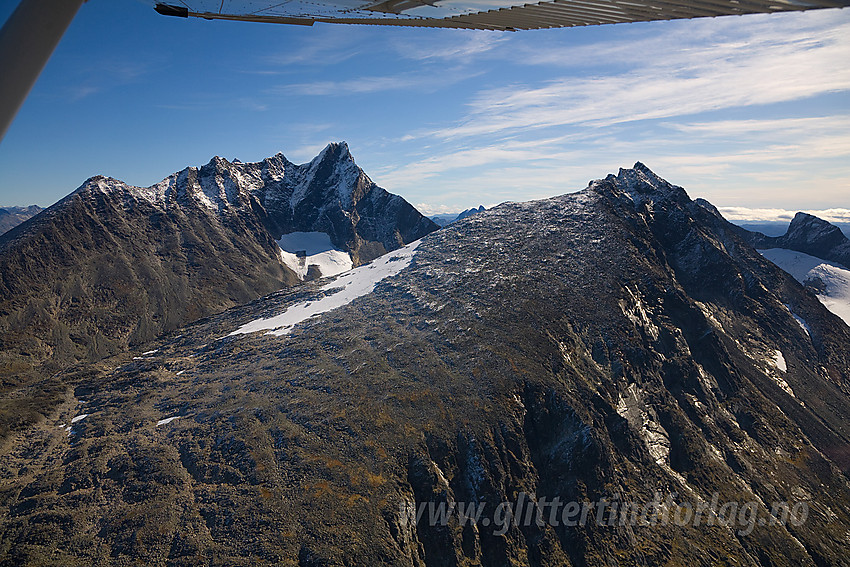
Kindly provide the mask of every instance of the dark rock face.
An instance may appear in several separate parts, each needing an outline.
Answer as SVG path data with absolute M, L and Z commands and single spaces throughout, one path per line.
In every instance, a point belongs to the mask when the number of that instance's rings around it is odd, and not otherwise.
M 289 231 L 326 231 L 337 246 L 349 252 L 357 265 L 415 240 L 438 228 L 401 198 L 377 187 L 355 163 L 345 143 L 329 145 L 313 162 L 296 167 L 280 154 L 257 163 L 232 162 L 216 157 L 200 168 L 189 167 L 148 188 L 133 187 L 114 179 L 94 176 L 67 198 L 0 237 L 0 384 L 11 389 L 52 374 L 76 361 L 93 361 L 142 343 L 185 324 L 299 282 L 294 273 L 282 263 L 276 240 Z M 0 436 L 35 417 L 28 408 L 25 418 L 0 418 Z M 17 407 L 43 407 L 24 398 L 12 403 Z
M 783 248 L 800 252 L 826 260 L 839 263 L 850 270 L 850 241 L 838 227 L 815 216 L 802 212 L 798 212 L 793 219 L 785 235 L 777 237 L 770 237 L 757 232 L 748 231 L 741 229 L 741 235 L 753 246 L 758 249 Z
M 19 224 L 36 215 L 44 209 L 36 205 L 32 205 L 27 207 L 4 207 L 0 208 L 0 235 L 1 235 Z
M 706 202 L 698 203 L 638 163 L 575 194 L 529 203 L 506 204 L 455 223 L 422 239 L 410 266 L 352 303 L 307 321 L 283 336 L 229 334 L 243 324 L 331 294 L 309 283 L 195 323 L 146 347 L 146 355 L 123 355 L 100 367 L 80 366 L 68 373 L 77 388 L 49 420 L 20 434 L 0 460 L 0 552 L 8 565 L 52 561 L 87 563 L 362 565 L 845 565 L 850 516 L 850 389 L 850 330 L 809 292 L 757 253 Z M 751 533 L 746 523 L 594 521 L 574 525 L 549 521 L 495 523 L 500 503 L 536 502 L 643 504 L 658 495 L 668 515 L 714 501 L 753 507 Z M 461 503 L 486 505 L 481 521 L 432 521 L 428 507 Z M 775 502 L 807 506 L 805 522 L 761 523 Z M 85 412 L 68 432 L 56 427 Z M 407 512 L 424 505 L 420 518 Z

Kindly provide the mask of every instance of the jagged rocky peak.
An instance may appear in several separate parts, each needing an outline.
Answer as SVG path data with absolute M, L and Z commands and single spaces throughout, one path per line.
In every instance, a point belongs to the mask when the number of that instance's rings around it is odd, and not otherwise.
M 274 155 L 263 160 L 259 164 L 263 177 L 267 178 L 273 181 L 278 181 L 282 179 L 290 167 L 295 166 L 284 155 L 281 151 Z
M 358 265 L 413 241 L 438 228 L 436 224 L 424 217 L 400 196 L 391 194 L 376 185 L 356 163 L 345 142 L 330 143 L 312 160 L 306 164 L 286 166 L 281 155 L 278 165 L 284 167 L 284 175 L 275 182 L 267 182 L 253 192 L 267 213 L 263 221 L 270 234 L 277 240 L 287 234 L 295 232 L 317 232 L 326 234 L 337 249 L 350 253 L 353 263 Z
M 188 167 L 149 187 L 136 187 L 113 178 L 95 175 L 74 194 L 107 197 L 125 210 L 148 204 L 160 210 L 193 210 L 222 219 L 243 215 L 249 210 L 256 214 L 274 240 L 293 232 L 315 232 L 327 234 L 336 249 L 350 253 L 356 266 L 417 239 L 438 228 L 402 198 L 377 186 L 356 163 L 345 141 L 330 143 L 311 161 L 297 166 L 280 152 L 259 162 L 230 161 L 217 155 L 200 168 Z
M 289 209 L 289 216 L 295 216 L 308 211 L 335 203 L 347 211 L 375 185 L 356 164 L 345 142 L 330 143 L 312 161 L 299 165 L 294 164 L 280 152 L 259 162 L 230 161 L 217 155 L 201 167 L 188 167 L 172 174 L 150 187 L 133 186 L 114 178 L 98 175 L 87 180 L 75 193 L 79 195 L 120 195 L 130 207 L 133 200 L 143 200 L 157 207 L 183 206 L 192 201 L 215 213 L 231 212 L 250 204 L 252 196 L 257 198 L 272 216 L 281 216 L 281 207 Z
M 603 180 L 599 180 L 591 183 L 591 187 L 601 188 L 605 184 L 613 185 L 617 190 L 622 192 L 638 207 L 647 202 L 652 202 L 656 203 L 668 201 L 683 203 L 691 202 L 683 188 L 671 184 L 657 175 L 641 162 L 636 162 L 633 168 L 629 169 L 620 168 L 617 175 L 610 174 Z
M 314 200 L 318 198 L 326 201 L 330 199 L 338 199 L 343 208 L 349 208 L 366 193 L 373 183 L 363 171 L 356 164 L 350 153 L 347 143 L 343 141 L 329 144 L 308 164 L 300 167 L 305 169 L 304 176 L 304 182 L 293 193 L 290 200 L 291 207 L 295 209 L 305 200 Z
M 51 208 L 0 236 L 0 305 L 1 329 L 7 320 L 23 344 L 31 339 L 39 343 L 39 349 L 19 348 L 23 362 L 32 371 L 51 357 L 64 363 L 116 352 L 128 344 L 151 338 L 161 332 L 318 275 L 327 276 L 367 262 L 418 239 L 438 228 L 400 197 L 376 186 L 356 164 L 345 142 L 329 144 L 314 160 L 297 166 L 280 153 L 253 164 L 215 156 L 202 166 L 185 168 L 148 187 L 138 187 L 108 176 L 96 175 Z M 39 319 L 17 315 L 16 308 L 38 304 L 52 325 L 69 325 L 76 340 L 54 332 Z M 28 264 L 30 258 L 47 258 L 34 267 Z M 290 234 L 288 251 L 280 240 Z M 76 293 L 73 303 L 63 299 Z

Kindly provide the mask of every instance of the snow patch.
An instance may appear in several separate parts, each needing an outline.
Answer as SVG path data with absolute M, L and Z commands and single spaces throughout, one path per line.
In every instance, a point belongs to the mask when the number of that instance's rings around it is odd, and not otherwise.
M 359 267 L 341 275 L 319 289 L 329 293 L 318 299 L 302 302 L 291 306 L 279 315 L 270 318 L 253 320 L 234 331 L 228 336 L 251 333 L 263 330 L 270 330 L 269 334 L 281 336 L 289 333 L 294 326 L 309 319 L 351 303 L 355 299 L 371 293 L 379 282 L 388 277 L 396 275 L 409 266 L 421 241 L 417 241 L 400 249 L 380 257 L 369 264 Z
M 91 414 L 81 414 L 71 419 L 71 423 L 73 424 L 78 422 L 88 417 Z
M 783 373 L 787 373 L 787 365 L 783 353 L 779 350 L 775 350 L 772 358 L 770 362 L 780 371 Z M 789 384 L 779 375 L 771 375 L 772 378 L 780 388 L 793 397 L 796 397 L 795 394 Z
M 808 283 L 820 291 L 816 296 L 826 308 L 841 318 L 850 326 L 850 271 L 837 264 L 803 253 L 785 249 L 776 248 L 759 251 L 763 256 L 791 275 L 801 283 Z
M 302 281 L 305 277 L 310 265 L 317 265 L 322 277 L 330 277 L 350 270 L 353 266 L 351 258 L 347 252 L 337 249 L 332 243 L 329 235 L 321 232 L 293 232 L 282 236 L 277 242 L 281 250 L 280 255 L 284 264 L 295 272 Z
M 776 350 L 774 354 L 773 361 L 774 365 L 782 372 L 787 372 L 787 365 L 783 354 L 780 350 Z
M 163 425 L 170 423 L 175 420 L 180 418 L 182 416 L 173 416 L 171 417 L 159 420 L 156 424 L 157 427 Z

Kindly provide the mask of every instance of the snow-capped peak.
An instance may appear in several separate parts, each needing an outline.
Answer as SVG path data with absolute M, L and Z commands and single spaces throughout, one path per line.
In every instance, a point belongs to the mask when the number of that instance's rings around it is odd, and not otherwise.
M 613 190 L 615 196 L 623 197 L 632 203 L 636 208 L 641 206 L 645 203 L 660 203 L 672 201 L 684 204 L 691 201 L 684 189 L 676 185 L 672 185 L 658 176 L 641 162 L 637 162 L 632 169 L 620 169 L 617 175 L 610 174 L 604 179 L 599 179 L 591 182 L 588 188 L 602 194 L 609 193 Z
M 356 190 L 372 183 L 368 177 L 356 164 L 349 151 L 347 143 L 343 141 L 329 144 L 309 163 L 298 167 L 305 170 L 301 181 L 292 193 L 289 201 L 293 212 L 298 205 L 310 192 L 311 188 L 317 185 L 330 189 L 340 201 L 343 207 L 347 208 L 351 206 L 353 196 Z

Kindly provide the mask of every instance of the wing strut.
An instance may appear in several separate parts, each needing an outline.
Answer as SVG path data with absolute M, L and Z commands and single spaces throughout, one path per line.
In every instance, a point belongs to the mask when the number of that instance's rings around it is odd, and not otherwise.
M 4 135 L 47 62 L 84 0 L 22 0 L 12 15 L 0 30 L 0 113 L 0 141 Z

